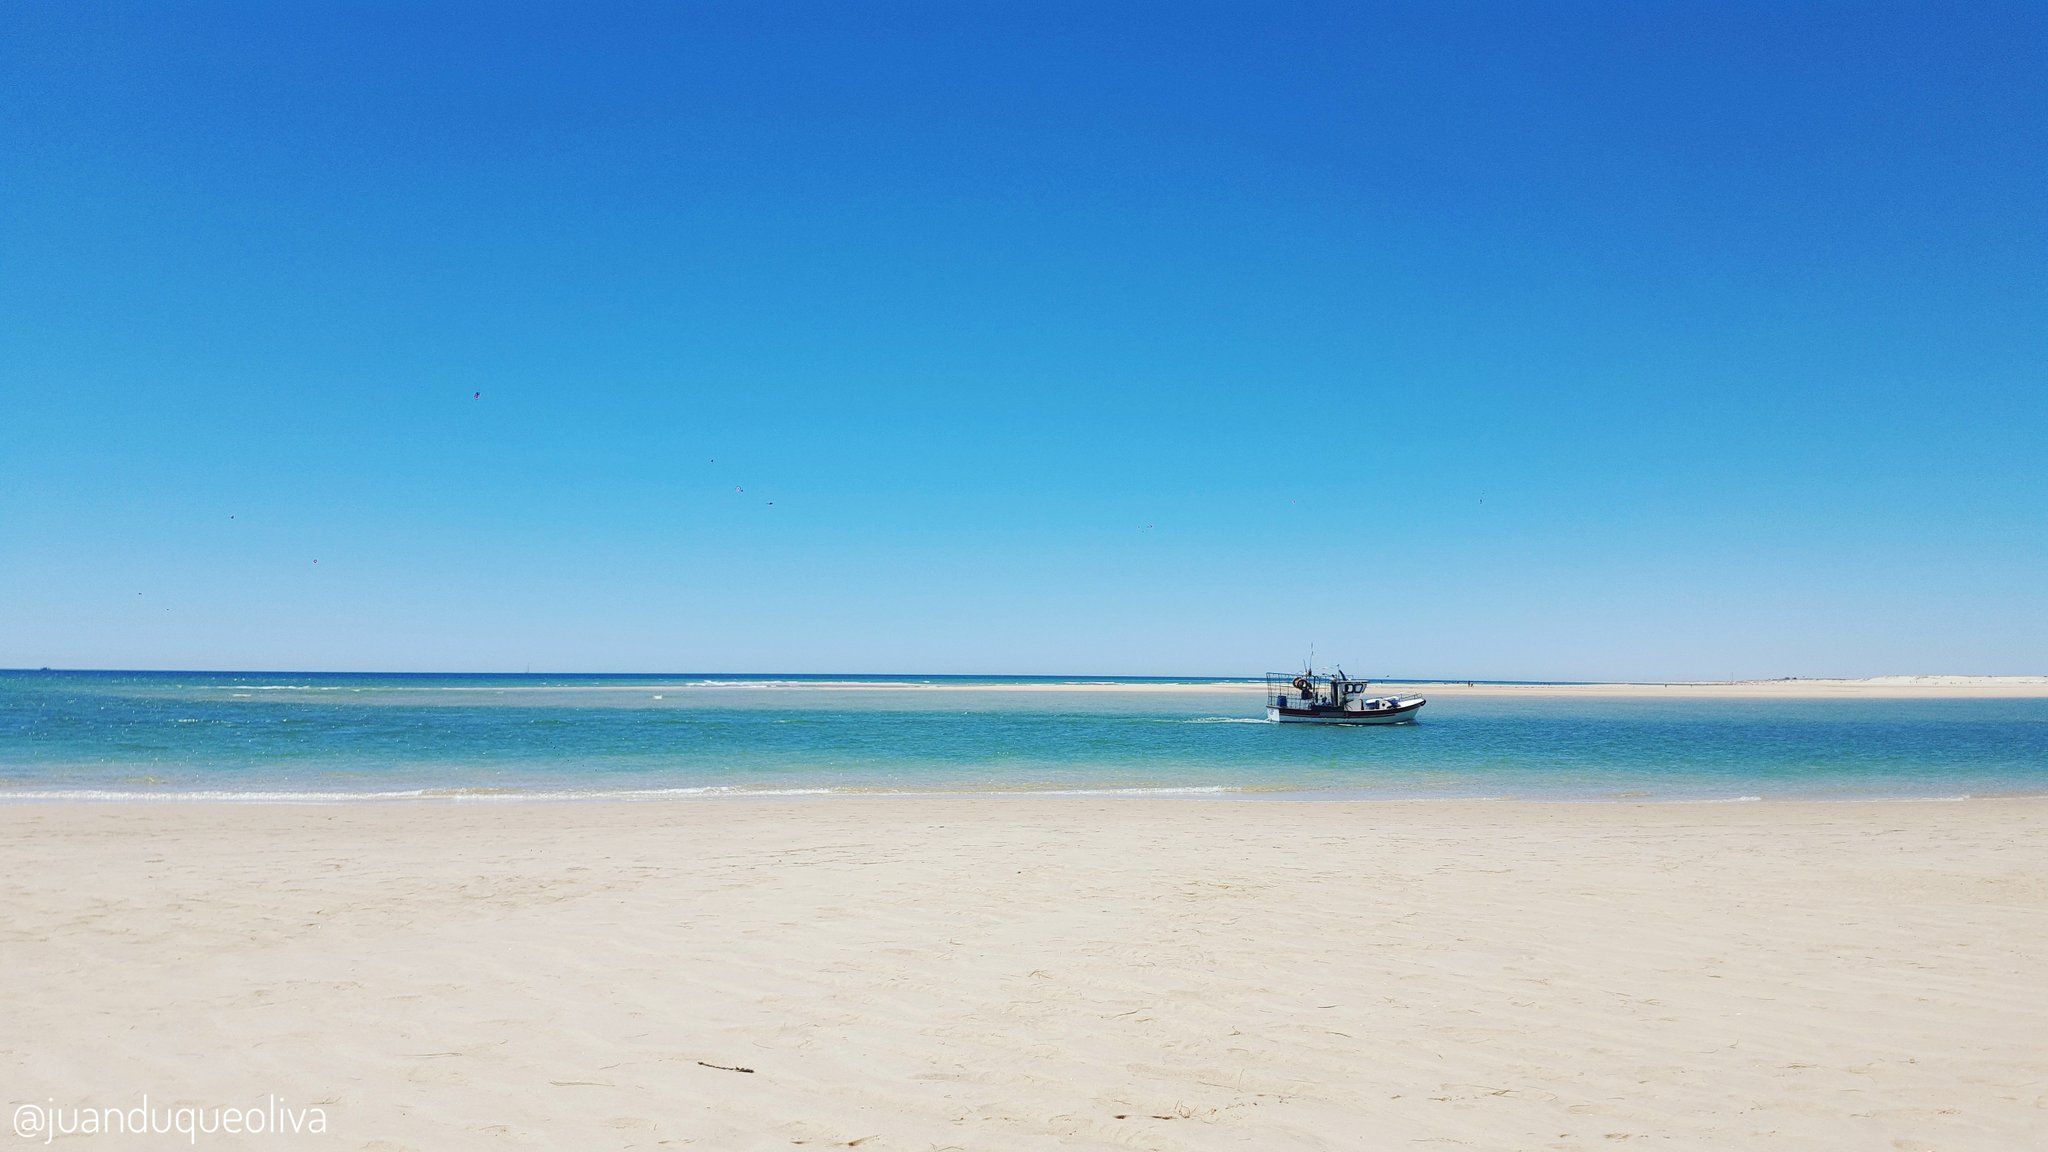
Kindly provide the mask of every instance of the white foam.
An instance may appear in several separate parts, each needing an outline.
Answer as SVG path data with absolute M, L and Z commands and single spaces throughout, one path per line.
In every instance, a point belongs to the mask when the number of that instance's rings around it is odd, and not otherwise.
M 235 791 L 216 790 L 168 791 L 104 789 L 53 789 L 0 792 L 0 801 L 177 802 L 333 803 L 363 801 L 415 799 L 427 797 L 426 790 L 363 792 Z
M 1257 681 L 1128 681 L 1094 679 L 1007 681 L 998 679 L 961 682 L 950 680 L 879 680 L 863 679 L 799 680 L 762 678 L 758 679 L 690 679 L 644 683 L 398 683 L 318 685 L 206 685 L 202 688 L 222 690 L 256 689 L 266 691 L 336 691 L 394 693 L 631 693 L 653 690 L 726 689 L 805 691 L 1012 692 L 1059 690 L 1150 692 L 1233 691 L 1263 687 Z
M 912 789 L 865 787 L 752 787 L 737 785 L 706 785 L 659 788 L 525 790 L 501 788 L 429 788 L 364 791 L 270 790 L 30 789 L 15 791 L 0 789 L 0 802 L 58 802 L 324 804 L 419 801 L 454 803 L 500 803 L 802 797 L 806 796 L 962 798 L 1242 796 L 1277 800 L 1427 803 L 1507 802 L 1519 798 L 1501 795 L 1410 796 L 1334 793 L 1313 789 L 1267 788 L 1224 785 L 977 789 L 947 788 Z M 1760 795 L 1713 798 L 1649 797 L 1625 799 L 1586 797 L 1519 797 L 1532 802 L 1613 804 L 1760 803 Z M 1832 803 L 1960 803 L 1977 797 L 1964 795 L 1837 798 Z
M 1017 790 L 978 792 L 951 792 L 938 794 L 953 795 L 1040 796 L 1094 796 L 1209 795 L 1242 792 L 1243 788 L 1227 786 L 1162 787 L 1135 787 Z
M 737 786 L 696 786 L 646 789 L 589 789 L 526 791 L 510 789 L 429 788 L 380 791 L 189 790 L 91 789 L 46 789 L 0 791 L 0 804 L 11 801 L 180 803 L 197 802 L 312 804 L 421 800 L 465 803 L 592 800 L 642 800 L 683 797 L 832 795 L 837 794 L 860 794 L 859 790 L 822 788 L 749 788 Z

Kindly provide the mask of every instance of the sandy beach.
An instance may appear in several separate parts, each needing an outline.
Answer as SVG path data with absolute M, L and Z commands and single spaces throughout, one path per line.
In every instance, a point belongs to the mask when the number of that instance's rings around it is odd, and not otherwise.
M 1306 803 L 841 798 L 646 804 L 430 803 L 283 806 L 198 804 L 0 805 L 2 1072 L 8 1103 L 250 1105 L 268 1096 L 326 1109 L 323 1137 L 203 1137 L 222 1147 L 471 1148 L 1255 1149 L 1388 1147 L 1553 1148 L 2019 1149 L 2048 1143 L 2048 802 L 1757 804 Z M 81 1136 L 75 1148 L 166 1146 Z
M 1793 678 L 1762 680 L 1647 682 L 1531 682 L 1525 683 L 1374 680 L 1375 684 L 1441 697 L 1522 697 L 1720 699 L 2048 699 L 2048 676 L 1899 675 L 1849 679 Z M 705 682 L 684 680 L 669 684 L 636 684 L 628 686 L 514 686 L 483 690 L 528 694 L 610 692 L 639 694 L 656 689 L 671 692 L 727 692 L 739 690 L 821 690 L 897 693 L 1114 693 L 1127 695 L 1231 693 L 1260 694 L 1266 689 L 1262 680 L 1141 681 L 1079 678 L 1053 681 L 979 683 L 936 680 L 925 684 L 851 679 L 842 680 Z
M 1848 679 L 1798 678 L 1712 682 L 1541 684 L 1431 683 L 1417 689 L 1442 698 L 1454 696 L 1715 699 L 2022 699 L 2048 697 L 2048 676 L 1985 676 L 1903 675 Z

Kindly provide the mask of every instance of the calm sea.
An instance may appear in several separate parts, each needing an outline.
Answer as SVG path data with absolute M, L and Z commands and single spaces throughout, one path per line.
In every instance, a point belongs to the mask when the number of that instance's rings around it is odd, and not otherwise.
M 443 796 L 552 798 L 904 792 L 1239 795 L 1285 798 L 1544 798 L 1567 799 L 1927 798 L 2048 793 L 2048 700 L 1873 701 L 1509 699 L 1446 696 L 1431 702 L 1413 727 L 1337 728 L 1265 724 L 1258 693 L 1218 680 L 1160 692 L 1155 681 L 1089 678 L 433 675 L 0 672 L 0 799 L 163 797 L 394 799 Z M 1046 690 L 1072 682 L 1100 685 L 1088 691 Z

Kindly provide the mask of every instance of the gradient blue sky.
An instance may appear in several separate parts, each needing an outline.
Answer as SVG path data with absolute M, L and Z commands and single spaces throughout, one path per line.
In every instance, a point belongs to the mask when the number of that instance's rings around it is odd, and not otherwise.
M 2038 5 L 1357 4 L 775 4 L 771 5 L 7 5 L 0 46 L 0 666 L 1243 673 L 1297 661 L 1310 643 L 1359 672 L 1435 677 L 1594 678 L 2048 672 L 2048 10 Z

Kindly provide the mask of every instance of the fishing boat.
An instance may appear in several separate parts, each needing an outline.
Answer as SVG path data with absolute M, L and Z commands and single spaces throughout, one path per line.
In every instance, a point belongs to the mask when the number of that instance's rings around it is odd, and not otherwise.
M 1369 695 L 1370 681 L 1350 678 L 1339 668 L 1334 675 L 1321 675 L 1308 668 L 1299 673 L 1267 673 L 1266 678 L 1266 717 L 1269 721 L 1359 725 L 1384 725 L 1412 723 L 1426 699 L 1419 696 Z

